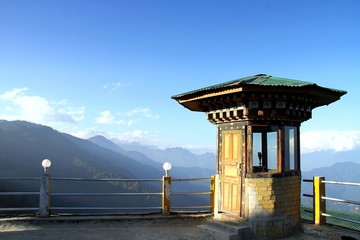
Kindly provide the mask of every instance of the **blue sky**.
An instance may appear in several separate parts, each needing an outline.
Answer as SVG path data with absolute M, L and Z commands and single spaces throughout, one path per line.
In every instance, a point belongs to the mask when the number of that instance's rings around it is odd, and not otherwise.
M 198 0 L 166 1 L 158 0 L 98 1 L 86 0 L 38 1 L 2 0 L 0 4 L 0 119 L 14 120 L 21 119 L 50 126 L 58 130 L 84 138 L 99 134 L 120 140 L 133 141 L 164 147 L 176 146 L 215 149 L 216 141 L 216 127 L 207 121 L 204 113 L 191 112 L 171 99 L 173 95 L 242 77 L 263 73 L 274 76 L 314 82 L 321 86 L 349 91 L 339 102 L 313 110 L 313 119 L 302 124 L 302 148 L 306 152 L 322 149 L 341 151 L 360 146 L 359 108 L 360 96 L 359 82 L 360 78 L 360 4 L 359 0 L 334 1 L 330 0 L 318 1 L 307 0 L 297 1 L 278 0 L 272 1 L 208 1 Z

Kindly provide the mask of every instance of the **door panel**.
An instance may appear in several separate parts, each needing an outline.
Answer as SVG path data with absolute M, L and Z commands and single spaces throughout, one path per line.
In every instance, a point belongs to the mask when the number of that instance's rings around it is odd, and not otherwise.
M 240 208 L 239 210 L 240 202 L 240 185 L 238 184 L 233 184 L 232 187 L 232 203 L 231 210 L 237 212 L 235 213 L 239 212 L 240 214 Z
M 223 208 L 225 209 L 229 209 L 229 202 L 231 202 L 227 200 L 229 199 L 230 187 L 231 187 L 229 183 L 223 183 L 223 199 L 224 197 L 225 201 L 223 201 Z
M 220 157 L 221 163 L 221 174 L 222 200 L 222 205 L 221 210 L 224 212 L 240 215 L 241 197 L 241 171 L 240 167 L 242 166 L 242 142 L 243 144 L 242 135 L 243 137 L 242 130 L 223 130 L 222 133 L 221 145 L 222 144 Z

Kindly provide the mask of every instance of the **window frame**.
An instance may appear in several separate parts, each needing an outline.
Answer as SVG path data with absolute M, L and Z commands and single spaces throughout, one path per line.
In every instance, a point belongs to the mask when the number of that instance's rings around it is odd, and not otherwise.
M 279 125 L 273 124 L 269 125 L 257 124 L 247 125 L 248 130 L 247 135 L 248 140 L 247 145 L 248 173 L 261 174 L 274 174 L 298 171 L 300 171 L 300 141 L 299 126 L 289 125 Z M 269 163 L 271 148 L 269 141 L 272 139 L 268 136 L 273 133 L 276 132 L 276 169 L 273 168 L 269 169 Z M 261 148 L 262 160 L 262 166 L 254 162 L 258 162 L 257 154 L 254 149 L 258 149 Z M 255 148 L 255 140 L 259 141 L 260 138 L 260 147 Z M 261 137 L 254 135 L 259 133 Z

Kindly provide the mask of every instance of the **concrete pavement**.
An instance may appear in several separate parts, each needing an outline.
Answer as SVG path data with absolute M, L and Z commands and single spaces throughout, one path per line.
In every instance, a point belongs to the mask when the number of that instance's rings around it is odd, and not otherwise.
M 149 215 L 93 216 L 58 216 L 47 218 L 28 217 L 18 218 L 0 218 L 0 240 L 4 239 L 23 240 L 78 240 L 82 239 L 97 240 L 131 239 L 138 240 L 156 240 L 202 240 L 206 239 L 203 234 L 197 226 L 205 223 L 207 219 L 212 216 L 208 214 L 182 215 L 173 215 L 166 217 L 157 214 L 153 215 Z M 317 227 L 312 224 L 303 224 L 304 232 L 299 232 L 293 236 L 283 239 L 290 240 L 298 239 L 303 240 L 340 239 L 344 236 L 352 237 L 360 240 L 358 233 L 336 228 L 331 228 Z

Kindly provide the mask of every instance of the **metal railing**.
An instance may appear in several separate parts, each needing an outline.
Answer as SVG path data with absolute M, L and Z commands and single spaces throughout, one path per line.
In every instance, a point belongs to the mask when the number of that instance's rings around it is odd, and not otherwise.
M 41 178 L 11 178 L 1 177 L 0 182 L 5 181 L 40 181 L 40 191 L 14 191 L 0 192 L 0 204 L 2 196 L 35 196 L 39 198 L 39 207 L 0 207 L 0 212 L 34 211 L 40 215 L 40 217 L 48 217 L 52 211 L 54 212 L 84 210 L 92 211 L 129 210 L 159 211 L 164 215 L 168 215 L 172 212 L 177 210 L 196 209 L 208 209 L 208 211 L 212 212 L 214 208 L 214 177 L 206 178 L 173 179 L 169 176 L 165 176 L 161 179 L 104 179 L 67 178 L 57 177 L 52 177 L 48 174 L 44 173 Z M 161 184 L 161 191 L 157 192 L 70 192 L 52 192 L 49 185 L 56 186 L 59 181 L 65 182 L 69 182 L 69 191 L 71 188 L 71 183 L 76 182 L 101 182 L 124 183 L 134 182 L 135 183 L 157 183 Z M 60 197 L 66 198 L 67 197 L 150 197 L 155 196 L 161 198 L 158 205 L 149 207 L 139 206 L 134 207 L 110 206 L 54 206 L 50 205 L 52 199 Z M 196 195 L 209 195 L 210 198 L 209 205 L 205 205 L 198 206 L 194 205 L 188 206 L 174 206 L 171 202 L 171 198 L 177 196 L 193 196 Z M 171 182 L 198 182 L 201 181 L 209 181 L 209 191 L 171 192 L 172 186 Z
M 59 197 L 117 197 L 134 196 L 138 197 L 143 196 L 162 196 L 162 192 L 56 192 L 54 193 L 50 192 L 49 195 L 50 198 Z M 119 207 L 111 206 L 113 207 L 106 206 L 95 207 L 83 206 L 79 207 L 59 206 L 50 206 L 48 211 L 57 211 L 72 210 L 70 211 L 79 210 L 92 210 L 90 211 L 98 210 L 102 211 L 113 210 L 161 210 L 161 205 L 154 207 L 146 207 L 142 206 L 136 207 Z M 74 178 L 67 178 L 55 177 L 50 179 L 53 181 L 61 182 L 59 181 L 74 182 L 108 182 L 125 183 L 134 182 L 138 183 L 155 182 L 161 182 L 161 179 L 108 179 L 96 179 Z
M 360 205 L 359 201 L 350 200 L 337 198 L 326 196 L 325 185 L 328 184 L 344 185 L 349 186 L 355 186 L 360 187 L 360 183 L 343 182 L 335 181 L 325 181 L 325 177 L 321 177 L 315 176 L 312 180 L 304 179 L 303 182 L 313 183 L 313 194 L 303 194 L 304 197 L 311 197 L 313 200 L 313 207 L 312 211 L 306 210 L 305 211 L 313 214 L 313 220 L 316 225 L 322 225 L 327 223 L 327 218 L 331 218 L 351 223 L 356 224 L 360 227 L 360 221 L 352 219 L 339 216 L 335 214 L 331 214 L 329 210 L 327 213 L 326 206 L 326 201 L 332 201 L 338 203 L 350 204 L 355 205 Z
M 0 192 L 0 197 L 5 196 L 39 196 L 40 192 L 39 191 L 33 192 L 35 191 L 13 192 Z M 8 207 L 6 208 L 0 208 L 0 211 L 12 211 L 10 212 L 19 211 L 37 211 L 40 209 L 37 207 Z M 27 178 L 23 177 L 23 178 L 6 177 L 2 177 L 0 180 L 5 181 L 11 181 L 9 182 L 16 181 L 40 181 L 40 178 Z
M 214 188 L 215 180 L 214 176 L 209 177 L 211 178 L 198 178 L 178 179 L 172 179 L 172 182 L 185 182 L 204 181 L 210 181 L 209 191 L 197 192 L 173 192 L 172 191 L 171 196 L 182 196 L 201 195 L 210 195 L 210 200 L 209 205 L 202 206 L 196 205 L 198 206 L 184 206 L 178 207 L 172 206 L 171 209 L 175 210 L 194 209 L 209 209 L 210 212 L 213 212 L 214 208 L 214 200 L 213 202 L 214 194 Z

